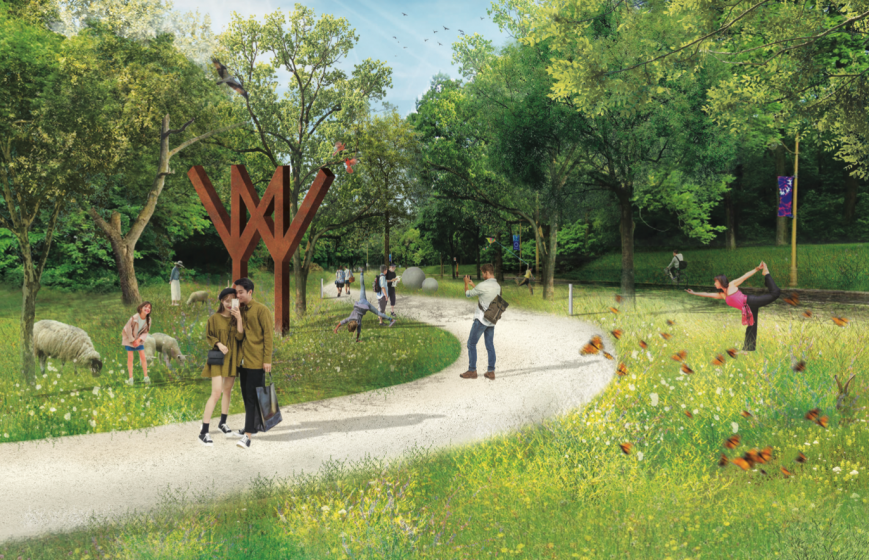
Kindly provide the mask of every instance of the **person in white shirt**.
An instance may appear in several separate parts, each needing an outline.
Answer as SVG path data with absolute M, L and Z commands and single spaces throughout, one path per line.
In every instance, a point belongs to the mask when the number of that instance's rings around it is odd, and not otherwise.
M 679 277 L 680 264 L 683 259 L 683 255 L 674 251 L 673 254 L 673 258 L 670 263 L 665 269 L 665 271 L 670 277 L 672 281 L 676 282 Z
M 467 343 L 469 362 L 469 370 L 459 376 L 465 379 L 477 379 L 476 363 L 477 355 L 476 349 L 479 339 L 483 335 L 488 357 L 488 363 L 487 372 L 483 375 L 490 380 L 495 380 L 495 367 L 496 355 L 493 341 L 494 335 L 494 325 L 485 319 L 484 313 L 495 297 L 501 293 L 501 287 L 494 278 L 494 268 L 492 264 L 488 263 L 482 265 L 480 269 L 484 280 L 479 286 L 475 286 L 468 275 L 464 277 L 466 297 L 478 296 L 478 304 L 475 309 L 474 320 Z

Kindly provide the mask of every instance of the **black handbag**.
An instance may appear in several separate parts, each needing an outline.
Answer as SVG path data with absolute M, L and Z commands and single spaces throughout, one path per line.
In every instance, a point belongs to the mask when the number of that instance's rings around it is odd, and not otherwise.
M 262 431 L 266 432 L 282 421 L 282 415 L 277 400 L 275 386 L 271 378 L 271 372 L 269 372 L 269 384 L 264 387 L 256 387 L 258 406 L 263 427 Z
M 209 350 L 207 356 L 207 365 L 214 365 L 221 366 L 224 364 L 224 360 L 225 356 L 223 352 L 217 348 L 216 344 L 213 349 Z

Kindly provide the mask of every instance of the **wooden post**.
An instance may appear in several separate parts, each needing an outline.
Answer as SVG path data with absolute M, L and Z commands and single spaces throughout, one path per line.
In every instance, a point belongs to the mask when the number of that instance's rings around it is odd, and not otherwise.
M 796 243 L 797 229 L 797 200 L 798 178 L 799 146 L 799 132 L 797 132 L 796 137 L 794 173 L 793 213 L 792 230 L 792 250 L 790 276 L 790 287 L 796 288 L 798 284 L 797 269 Z
M 569 316 L 572 316 L 573 312 L 573 288 L 572 284 L 569 284 Z
M 323 280 L 321 277 L 320 286 L 320 299 L 323 299 L 323 291 L 324 289 L 323 284 Z

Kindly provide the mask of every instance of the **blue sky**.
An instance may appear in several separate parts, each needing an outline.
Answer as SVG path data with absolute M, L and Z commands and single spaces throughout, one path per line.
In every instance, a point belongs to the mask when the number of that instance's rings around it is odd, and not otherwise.
M 502 33 L 486 12 L 491 6 L 490 0 L 437 0 L 425 2 L 416 0 L 311 0 L 301 3 L 314 10 L 318 17 L 322 12 L 346 18 L 359 37 L 357 45 L 343 62 L 342 67 L 349 71 L 354 65 L 367 58 L 382 60 L 393 69 L 393 84 L 384 100 L 396 106 L 402 116 L 414 110 L 414 101 L 426 91 L 432 77 L 440 71 L 458 79 L 458 67 L 452 64 L 452 43 L 458 39 L 460 28 L 467 34 L 479 33 L 498 47 L 510 40 L 508 33 Z M 210 15 L 214 32 L 219 33 L 227 27 L 233 10 L 245 18 L 253 16 L 262 21 L 263 16 L 279 9 L 285 13 L 293 10 L 295 2 L 274 0 L 174 0 L 175 9 L 184 12 L 197 10 Z

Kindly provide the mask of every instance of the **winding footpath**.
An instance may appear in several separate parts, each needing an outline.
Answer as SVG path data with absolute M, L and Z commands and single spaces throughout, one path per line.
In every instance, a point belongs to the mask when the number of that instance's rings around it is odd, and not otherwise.
M 286 478 L 302 472 L 315 474 L 328 460 L 355 461 L 367 457 L 394 459 L 413 447 L 438 448 L 471 443 L 584 405 L 612 380 L 616 363 L 602 358 L 581 358 L 577 349 L 594 334 L 603 334 L 598 328 L 575 319 L 529 312 L 510 307 L 496 327 L 496 380 L 485 379 L 486 353 L 482 338 L 478 346 L 478 379 L 466 381 L 458 376 L 467 369 L 466 341 L 472 322 L 476 298 L 460 299 L 399 295 L 396 308 L 400 320 L 393 329 L 402 328 L 402 317 L 415 319 L 449 331 L 463 344 L 459 359 L 441 372 L 413 382 L 380 390 L 282 407 L 283 422 L 268 433 L 255 435 L 249 451 L 236 448 L 236 441 L 212 430 L 214 447 L 204 447 L 195 439 L 201 425 L 198 421 L 134 431 L 71 436 L 51 440 L 0 444 L 0 542 L 81 527 L 92 517 L 111 520 L 131 511 L 144 512 L 158 505 L 169 488 L 215 497 L 246 489 L 257 476 Z M 353 344 L 345 329 L 336 334 L 324 329 L 323 339 L 342 345 Z M 230 416 L 227 424 L 236 429 L 244 425 L 243 413 Z M 363 338 L 376 327 L 376 317 L 366 317 Z M 345 296 L 335 301 L 349 307 L 350 298 Z

